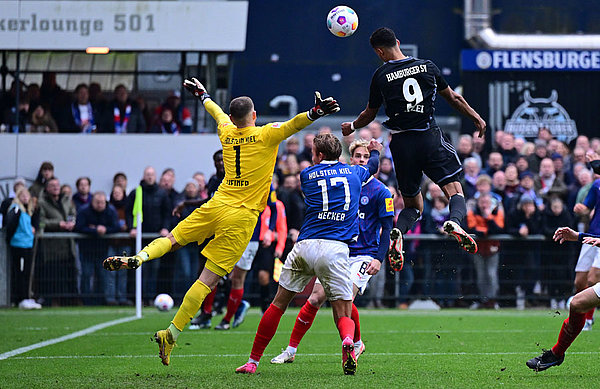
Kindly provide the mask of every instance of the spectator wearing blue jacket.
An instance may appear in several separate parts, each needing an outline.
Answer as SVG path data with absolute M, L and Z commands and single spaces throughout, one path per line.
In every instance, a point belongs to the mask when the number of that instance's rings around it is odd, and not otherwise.
M 33 257 L 34 236 L 39 219 L 39 214 L 34 211 L 33 200 L 29 192 L 25 187 L 21 187 L 16 193 L 15 197 L 6 214 L 6 238 L 10 247 L 12 271 L 12 292 L 13 302 L 23 309 L 40 309 L 41 305 L 31 298 L 29 287 Z

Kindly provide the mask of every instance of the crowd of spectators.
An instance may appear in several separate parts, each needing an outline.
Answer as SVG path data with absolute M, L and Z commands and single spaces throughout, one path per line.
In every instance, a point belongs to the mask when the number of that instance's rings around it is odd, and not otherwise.
M 41 85 L 34 83 L 27 85 L 13 81 L 10 88 L 6 93 L 0 94 L 0 129 L 4 132 L 69 133 L 157 133 L 170 134 L 189 133 L 192 129 L 191 113 L 182 103 L 179 91 L 172 91 L 164 101 L 152 110 L 149 106 L 143 96 L 132 97 L 126 86 L 120 83 L 109 93 L 102 91 L 100 84 L 96 82 L 78 84 L 73 92 L 66 91 L 56 83 L 56 73 L 46 72 Z M 19 95 L 19 104 L 17 105 L 17 91 Z
M 541 128 L 537 139 L 526 140 L 498 130 L 491 141 L 464 133 L 456 142 L 457 154 L 464 166 L 462 181 L 469 210 L 463 226 L 479 239 L 479 252 L 475 255 L 466 254 L 442 236 L 442 226 L 449 216 L 448 202 L 440 188 L 425 177 L 422 186 L 424 201 L 423 217 L 410 232 L 406 247 L 407 264 L 401 273 L 389 273 L 387 263 L 369 284 L 368 292 L 357 300 L 360 305 L 408 307 L 411 298 L 431 297 L 440 305 L 496 308 L 503 297 L 524 294 L 530 304 L 551 303 L 559 308 L 571 291 L 573 266 L 577 256 L 572 245 L 557 245 L 549 239 L 558 226 L 570 226 L 584 231 L 589 220 L 589 210 L 574 205 L 582 203 L 595 177 L 586 162 L 586 153 L 600 153 L 600 139 L 579 136 L 570 144 L 559 141 L 545 128 Z M 137 191 L 128 192 L 127 177 L 122 173 L 115 174 L 113 189 L 107 194 L 94 190 L 92 179 L 83 175 L 76 181 L 73 189 L 67 184 L 62 185 L 50 162 L 43 162 L 35 181 L 28 191 L 20 180 L 15 182 L 14 199 L 5 199 L 3 214 L 11 207 L 30 217 L 32 232 L 41 229 L 47 232 L 72 231 L 88 235 L 88 239 L 41 239 L 37 252 L 36 282 L 32 292 L 46 304 L 86 303 L 131 304 L 132 281 L 129 272 L 105 272 L 100 263 L 105 256 L 134 250 L 132 239 L 97 239 L 113 232 L 123 232 L 135 237 L 132 210 Z M 186 180 L 182 194 L 175 190 L 176 175 L 174 169 L 165 169 L 159 177 L 150 165 L 144 170 L 140 183 L 143 199 L 143 232 L 163 236 L 196 207 L 178 206 L 179 217 L 173 216 L 172 210 L 184 200 L 201 200 L 211 197 L 223 177 L 222 155 L 218 152 L 213 156 L 215 172 L 207 182 L 204 174 L 199 172 Z M 311 164 L 311 152 L 314 133 L 307 132 L 293 136 L 281 147 L 272 185 L 284 206 L 287 217 L 287 233 L 284 257 L 296 240 L 302 224 L 305 206 L 300 187 L 299 172 Z M 144 299 L 147 303 L 158 293 L 170 293 L 178 299 L 195 278 L 202 264 L 197 246 L 191 246 L 144 265 Z M 384 144 L 378 177 L 393 193 L 396 216 L 404 206 L 398 191 L 393 161 L 389 149 L 389 136 L 378 121 L 344 139 L 346 146 L 357 137 L 368 140 L 374 137 Z M 119 104 L 129 102 L 125 88 L 118 87 L 113 102 L 101 102 L 96 92 L 92 105 L 88 86 L 79 87 L 80 104 L 71 106 L 71 113 L 79 112 L 79 119 L 66 115 L 80 129 L 95 125 L 97 132 L 104 119 L 98 108 L 98 120 L 93 119 L 97 107 L 108 107 L 112 118 L 116 117 Z M 20 262 L 13 265 L 27 272 L 32 263 L 31 251 L 16 251 Z M 168 104 L 161 107 L 160 117 L 168 124 L 170 109 L 176 118 L 177 99 L 171 96 Z M 131 105 L 131 113 L 125 126 L 130 129 L 145 122 L 144 116 Z M 21 284 L 14 292 L 15 304 L 35 296 Z M 509 234 L 514 239 L 486 239 L 497 234 Z M 32 248 L 32 238 L 21 234 L 24 241 Z M 439 239 L 426 238 L 417 234 L 441 235 Z M 347 147 L 340 159 L 349 161 Z M 332 132 L 330 127 L 320 127 L 319 132 Z M 87 114 L 80 115 L 87 100 Z M 249 277 L 247 282 L 256 283 L 256 278 Z M 119 132 L 118 127 L 111 127 L 110 132 Z M 14 280 L 23 280 L 16 274 Z

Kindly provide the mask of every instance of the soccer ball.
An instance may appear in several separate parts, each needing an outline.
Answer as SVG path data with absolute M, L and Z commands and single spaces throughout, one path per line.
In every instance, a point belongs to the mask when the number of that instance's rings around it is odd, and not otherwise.
M 358 24 L 358 17 L 355 11 L 349 7 L 341 5 L 334 8 L 330 11 L 327 17 L 327 26 L 330 32 L 336 36 L 341 37 L 349 37 L 357 30 Z
M 167 294 L 160 294 L 155 298 L 154 303 L 155 307 L 160 311 L 167 311 L 169 310 L 173 307 L 174 303 L 172 297 Z

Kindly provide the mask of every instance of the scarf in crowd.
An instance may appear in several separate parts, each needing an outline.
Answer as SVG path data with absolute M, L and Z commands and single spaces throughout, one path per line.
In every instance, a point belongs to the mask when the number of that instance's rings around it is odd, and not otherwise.
M 114 110 L 114 121 L 115 133 L 119 134 L 127 132 L 127 126 L 131 113 L 132 108 L 130 104 L 127 104 L 125 108 L 125 115 L 122 121 L 121 118 L 121 112 L 118 106 L 119 105 L 115 105 Z
M 170 123 L 163 122 L 161 125 L 162 133 L 165 134 L 171 134 L 178 135 L 180 131 L 178 125 L 173 121 Z
M 88 102 L 87 106 L 88 112 L 88 122 L 86 127 L 82 128 L 82 124 L 81 115 L 79 108 L 79 104 L 76 102 L 72 104 L 72 115 L 74 119 L 75 123 L 78 128 L 82 129 L 82 132 L 87 133 L 91 133 L 96 127 L 94 121 L 91 103 Z

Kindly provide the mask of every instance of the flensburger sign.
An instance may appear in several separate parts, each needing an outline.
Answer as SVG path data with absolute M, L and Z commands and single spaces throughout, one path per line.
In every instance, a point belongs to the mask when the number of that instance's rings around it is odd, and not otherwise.
M 463 70 L 479 71 L 600 71 L 600 51 L 596 50 L 462 50 L 462 66 Z
M 248 1 L 211 1 L 189 2 L 165 1 L 23 1 L 3 0 L 1 5 L 0 20 L 0 50 L 83 50 L 91 46 L 104 46 L 114 50 L 159 51 L 241 51 L 245 50 L 248 7 Z

